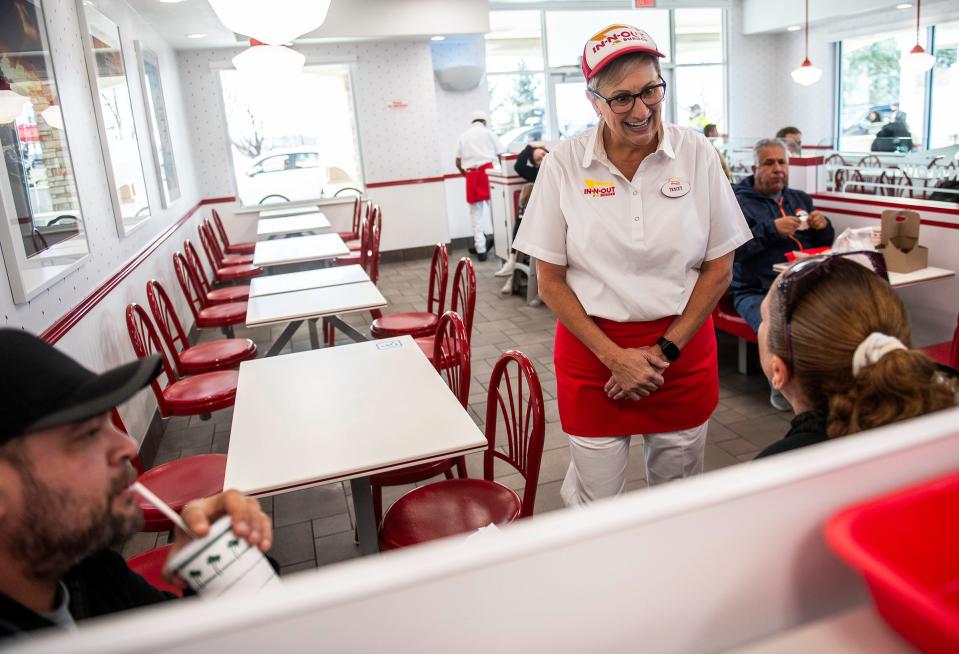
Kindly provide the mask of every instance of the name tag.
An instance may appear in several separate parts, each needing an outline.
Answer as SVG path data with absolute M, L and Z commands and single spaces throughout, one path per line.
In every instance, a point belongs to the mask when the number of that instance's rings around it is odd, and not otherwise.
M 675 198 L 681 197 L 685 195 L 690 191 L 690 187 L 689 183 L 680 180 L 676 178 L 672 178 L 665 183 L 661 188 L 661 191 L 666 197 Z

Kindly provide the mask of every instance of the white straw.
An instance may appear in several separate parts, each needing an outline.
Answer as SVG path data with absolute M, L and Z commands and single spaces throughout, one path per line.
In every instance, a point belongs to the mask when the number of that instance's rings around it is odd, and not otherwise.
M 192 532 L 180 516 L 168 505 L 151 491 L 138 481 L 134 481 L 130 488 L 152 504 L 178 527 L 192 538 L 197 538 L 196 534 Z

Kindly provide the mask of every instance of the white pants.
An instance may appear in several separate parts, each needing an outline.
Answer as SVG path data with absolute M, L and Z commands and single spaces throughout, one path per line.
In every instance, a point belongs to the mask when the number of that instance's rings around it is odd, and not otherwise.
M 492 232 L 491 223 L 488 218 L 490 211 L 490 200 L 469 204 L 469 208 L 470 216 L 474 238 L 474 247 L 478 253 L 482 253 L 486 252 L 486 239 L 487 227 L 489 227 L 489 232 Z
M 569 436 L 571 461 L 560 491 L 562 499 L 567 506 L 583 505 L 596 500 L 621 494 L 625 487 L 628 456 L 632 436 L 614 437 L 581 437 Z M 641 435 L 643 443 L 647 482 L 649 486 L 702 473 L 708 421 L 697 427 L 682 431 Z

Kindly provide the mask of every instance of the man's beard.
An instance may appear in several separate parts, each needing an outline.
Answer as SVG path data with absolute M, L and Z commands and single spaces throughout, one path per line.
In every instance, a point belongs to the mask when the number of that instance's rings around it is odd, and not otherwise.
M 107 546 L 121 544 L 140 529 L 143 523 L 143 514 L 138 509 L 129 515 L 115 514 L 112 509 L 115 498 L 132 483 L 136 475 L 132 466 L 114 482 L 101 506 L 85 506 L 77 502 L 69 492 L 54 491 L 39 482 L 28 465 L 21 467 L 23 512 L 20 526 L 12 532 L 10 547 L 22 564 L 24 573 L 36 579 L 57 579 L 87 556 Z

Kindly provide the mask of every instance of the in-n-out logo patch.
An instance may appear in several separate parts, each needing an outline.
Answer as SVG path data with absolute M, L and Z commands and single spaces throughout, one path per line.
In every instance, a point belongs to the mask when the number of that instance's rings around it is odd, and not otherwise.
M 607 182 L 585 179 L 584 182 L 585 187 L 583 190 L 583 194 L 587 196 L 600 197 L 615 196 L 615 182 Z
M 636 30 L 624 25 L 615 25 L 595 35 L 590 39 L 593 43 L 592 52 L 594 54 L 607 45 L 635 41 L 641 42 L 645 44 L 649 42 L 649 38 L 647 34 L 640 30 Z

